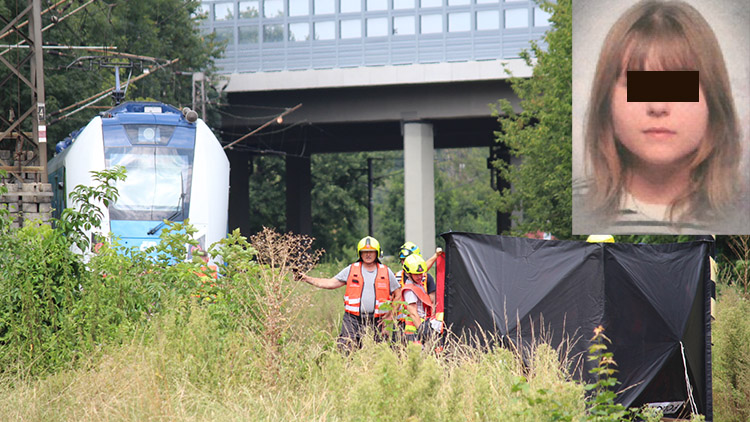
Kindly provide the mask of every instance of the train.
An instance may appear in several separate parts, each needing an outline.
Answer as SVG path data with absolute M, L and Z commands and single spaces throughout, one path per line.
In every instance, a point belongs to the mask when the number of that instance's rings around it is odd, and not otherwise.
M 97 115 L 85 126 L 57 144 L 55 156 L 48 162 L 48 178 L 53 188 L 52 211 L 57 218 L 64 208 L 71 206 L 69 195 L 77 185 L 91 186 L 94 182 L 91 172 L 123 166 L 127 169 L 127 178 L 116 185 L 119 195 L 117 201 L 106 208 L 101 206 L 104 216 L 99 233 L 89 232 L 90 236 L 113 234 L 122 246 L 144 250 L 157 244 L 166 220 L 180 222 L 186 219 L 198 230 L 194 237 L 203 250 L 226 236 L 228 228 L 229 176 L 229 161 L 220 143 L 209 127 L 190 109 L 181 109 L 159 102 L 125 102 Z

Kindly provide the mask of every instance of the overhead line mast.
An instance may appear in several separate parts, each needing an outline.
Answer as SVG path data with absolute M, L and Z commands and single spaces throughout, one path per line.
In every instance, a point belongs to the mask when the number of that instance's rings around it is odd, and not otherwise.
M 0 62 L 8 68 L 22 83 L 31 89 L 31 104 L 16 120 L 11 117 L 6 121 L 5 116 L 0 116 L 3 127 L 0 131 L 0 140 L 9 139 L 15 139 L 16 143 L 14 160 L 18 164 L 12 166 L 0 156 L 0 169 L 6 170 L 21 183 L 24 183 L 23 173 L 36 173 L 34 179 L 43 183 L 47 183 L 46 162 L 47 164 L 46 113 L 44 83 L 42 28 L 41 13 L 41 0 L 28 0 L 27 7 L 11 21 L 0 15 L 1 20 L 7 24 L 0 31 L 4 36 L 14 32 L 24 39 L 18 44 L 27 43 L 30 47 L 27 55 L 21 60 L 17 66 L 12 64 L 0 54 Z M 24 161 L 28 160 L 28 156 L 23 156 L 24 146 L 31 143 L 34 158 L 38 158 L 39 164 L 35 166 L 25 166 Z M 22 124 L 27 119 L 31 119 L 32 136 L 22 131 Z M 25 25 L 17 23 L 27 16 L 28 28 L 28 33 L 24 34 L 20 29 Z M 30 70 L 28 76 L 24 75 L 24 67 L 28 60 Z M 0 85 L 5 84 L 10 78 L 6 78 Z M 18 101 L 20 109 L 21 97 Z

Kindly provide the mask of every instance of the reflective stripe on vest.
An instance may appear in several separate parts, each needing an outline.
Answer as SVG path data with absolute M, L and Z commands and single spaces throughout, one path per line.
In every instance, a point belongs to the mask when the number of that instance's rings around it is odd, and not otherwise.
M 361 261 L 351 265 L 350 271 L 347 279 L 344 299 L 345 311 L 350 313 L 356 316 L 360 316 L 360 309 L 363 286 L 364 282 L 361 267 L 362 265 Z M 377 272 L 375 278 L 375 308 L 374 315 L 379 318 L 388 312 L 384 310 L 379 310 L 381 305 L 390 300 L 390 283 L 388 269 L 384 264 L 377 263 Z
M 428 313 L 427 311 L 432 309 L 433 305 L 431 300 L 429 296 L 421 286 L 411 283 L 403 285 L 401 293 L 403 299 L 401 300 L 405 301 L 405 295 L 406 291 L 412 291 L 418 298 L 422 302 L 425 309 L 426 314 Z M 415 333 L 417 329 L 415 323 L 411 319 L 409 313 L 405 319 L 405 332 L 410 333 Z M 422 318 L 420 322 L 424 322 L 424 318 Z

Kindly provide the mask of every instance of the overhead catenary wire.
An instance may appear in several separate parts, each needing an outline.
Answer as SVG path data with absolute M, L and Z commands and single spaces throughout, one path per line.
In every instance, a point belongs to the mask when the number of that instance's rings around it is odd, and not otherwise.
M 233 147 L 236 144 L 244 140 L 258 132 L 278 120 L 282 118 L 288 114 L 298 109 L 303 105 L 300 103 L 295 106 L 285 111 L 257 128 L 234 141 L 224 146 L 223 148 L 226 149 Z
M 86 103 L 91 102 L 91 103 L 77 110 L 73 113 L 69 113 L 48 123 L 48 126 L 50 126 L 91 105 L 100 100 L 101 98 L 96 101 L 91 101 L 97 99 L 97 97 L 103 96 L 105 97 L 116 88 L 112 87 L 71 105 L 49 114 L 50 117 L 58 115 Z M 152 69 L 148 73 L 144 73 L 134 78 L 127 83 L 128 84 L 135 82 L 147 76 L 155 71 L 177 62 L 179 58 L 169 61 Z
M 286 126 L 285 126 L 276 130 L 269 131 L 263 132 L 262 136 L 276 134 L 285 132 L 298 126 L 307 125 L 310 123 L 306 121 L 299 121 Z M 240 134 L 234 132 L 220 131 L 219 132 L 224 135 L 239 136 Z
M 43 45 L 41 49 L 48 50 L 89 50 L 94 49 L 109 48 L 116 49 L 116 46 L 80 46 L 58 45 Z M 27 49 L 32 47 L 27 45 L 7 44 L 0 44 L 0 48 L 10 48 Z
M 106 54 L 118 57 L 137 60 L 147 61 L 151 61 L 157 63 L 160 61 L 164 62 L 168 62 L 168 60 L 147 56 L 133 54 L 121 52 L 114 52 L 106 50 L 107 47 L 93 47 L 88 51 L 93 52 Z
M 9 35 L 18 30 L 28 25 L 29 21 L 27 20 L 12 28 L 8 30 L 4 33 L 0 35 L 0 39 L 4 38 Z M 40 15 L 43 16 L 51 10 L 56 8 L 61 5 L 68 2 L 72 2 L 74 0 L 62 0 L 57 3 L 41 11 Z
M 262 120 L 264 121 L 271 118 L 276 118 L 278 115 L 278 113 L 271 114 L 260 116 L 253 116 L 251 117 L 239 115 L 228 112 L 224 110 L 218 109 L 217 111 L 219 114 L 239 120 Z M 281 109 L 284 110 L 284 108 Z
M 54 26 L 63 21 L 74 14 L 83 9 L 96 0 L 90 0 L 85 3 L 59 19 L 57 21 L 50 24 L 42 28 L 41 31 L 44 32 L 48 29 Z M 14 48 L 8 48 L 0 53 L 0 56 L 4 55 L 8 52 Z M 27 41 L 23 40 L 18 43 L 13 46 L 17 47 L 26 43 Z

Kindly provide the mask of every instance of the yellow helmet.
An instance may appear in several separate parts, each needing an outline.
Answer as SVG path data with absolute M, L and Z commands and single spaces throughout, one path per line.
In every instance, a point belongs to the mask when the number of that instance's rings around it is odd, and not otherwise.
M 399 255 L 399 259 L 404 259 L 412 254 L 421 255 L 420 250 L 418 246 L 412 242 L 406 242 L 401 246 Z
M 381 253 L 380 246 L 379 242 L 375 238 L 370 236 L 366 236 L 360 240 L 358 244 L 357 249 L 358 256 L 361 256 L 361 251 L 377 251 L 377 256 L 379 259 Z
M 405 273 L 414 274 L 423 274 L 427 272 L 427 266 L 425 261 L 420 255 L 416 254 L 412 254 L 407 257 L 404 261 L 402 267 Z
M 614 237 L 611 235 L 595 235 L 593 234 L 588 236 L 587 241 L 587 242 L 592 243 L 615 243 Z

